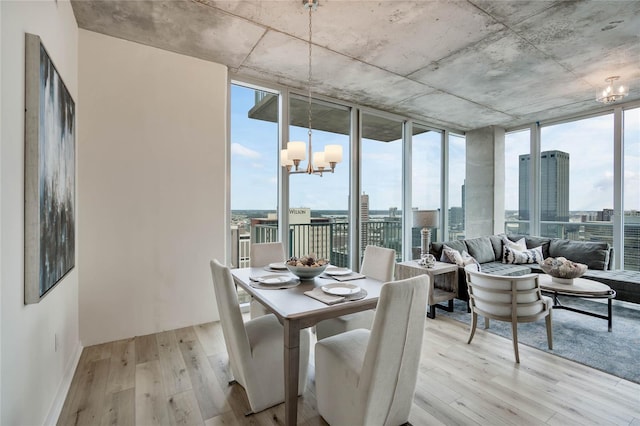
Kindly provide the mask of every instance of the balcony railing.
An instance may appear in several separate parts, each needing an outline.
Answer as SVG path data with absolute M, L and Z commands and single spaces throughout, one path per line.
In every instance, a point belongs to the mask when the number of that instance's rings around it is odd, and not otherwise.
M 332 265 L 347 267 L 349 263 L 349 252 L 348 247 L 350 225 L 345 222 L 332 222 L 328 223 L 295 224 L 289 225 L 289 239 L 288 256 L 302 256 L 310 254 L 314 254 L 319 257 L 329 259 Z M 368 244 L 395 249 L 398 262 L 402 259 L 402 223 L 398 221 L 368 221 L 361 231 L 366 234 L 366 240 Z M 252 227 L 252 242 L 259 243 L 278 241 L 277 225 L 259 224 Z

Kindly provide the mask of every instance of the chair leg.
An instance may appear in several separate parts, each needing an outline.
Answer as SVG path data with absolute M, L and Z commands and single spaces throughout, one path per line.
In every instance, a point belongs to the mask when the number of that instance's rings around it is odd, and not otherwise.
M 427 313 L 427 317 L 431 319 L 435 319 L 436 315 L 436 306 L 435 304 L 433 305 L 429 305 Z
M 553 348 L 553 336 L 552 327 L 551 314 L 549 311 L 549 315 L 545 317 L 547 333 L 548 346 L 551 351 Z
M 518 344 L 517 331 L 517 322 L 512 322 L 512 337 L 513 343 L 516 362 L 516 363 L 520 363 L 519 356 Z
M 474 312 L 472 312 L 471 321 L 471 325 L 470 332 L 467 344 L 470 344 L 474 336 L 477 324 L 477 314 Z

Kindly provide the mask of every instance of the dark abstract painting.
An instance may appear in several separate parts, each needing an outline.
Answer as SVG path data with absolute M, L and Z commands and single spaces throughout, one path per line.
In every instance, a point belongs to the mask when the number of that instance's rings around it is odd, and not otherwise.
M 26 80 L 25 101 L 26 105 L 25 128 L 25 303 L 37 303 L 75 266 L 75 103 L 38 36 L 26 34 Z

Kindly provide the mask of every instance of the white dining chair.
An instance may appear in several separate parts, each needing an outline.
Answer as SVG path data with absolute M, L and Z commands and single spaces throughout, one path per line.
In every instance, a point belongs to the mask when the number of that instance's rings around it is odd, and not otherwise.
M 394 277 L 396 252 L 392 249 L 369 245 L 365 249 L 360 272 L 366 276 L 384 282 L 392 281 Z M 374 315 L 374 310 L 369 310 L 322 321 L 316 325 L 316 335 L 318 340 L 340 333 L 355 329 L 361 328 L 370 329 Z
M 530 274 L 518 276 L 500 276 L 479 272 L 476 265 L 465 266 L 465 270 L 471 313 L 471 325 L 468 341 L 470 345 L 476 331 L 478 316 L 483 316 L 485 320 L 485 328 L 489 328 L 489 319 L 510 322 L 512 326 L 512 338 L 516 363 L 520 363 L 518 346 L 517 325 L 521 322 L 534 322 L 545 317 L 548 345 L 549 349 L 553 349 L 552 320 L 552 298 L 542 295 L 540 287 L 538 274 Z
M 408 421 L 417 379 L 426 317 L 426 294 L 430 279 L 428 275 L 421 275 L 411 278 L 383 284 L 371 330 L 358 329 L 335 335 L 319 341 L 315 346 L 315 375 L 318 412 L 330 425 L 368 426 L 385 425 L 402 425 Z
M 215 259 L 210 262 L 217 305 L 232 373 L 235 381 L 245 389 L 251 410 L 254 413 L 284 402 L 284 329 L 273 313 L 244 322 L 242 317 L 232 276 L 230 270 Z M 299 359 L 300 367 L 298 388 L 300 396 L 305 388 L 309 358 L 310 334 L 306 328 L 300 331 L 300 342 Z
M 263 267 L 273 263 L 284 262 L 286 258 L 284 246 L 283 242 L 272 242 L 268 243 L 252 243 L 250 249 L 250 267 Z M 261 304 L 252 298 L 250 302 L 250 317 L 253 319 L 269 313 L 269 311 Z

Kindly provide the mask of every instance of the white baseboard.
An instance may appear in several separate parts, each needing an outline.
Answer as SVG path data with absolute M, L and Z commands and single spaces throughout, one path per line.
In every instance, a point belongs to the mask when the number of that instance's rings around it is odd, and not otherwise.
M 73 377 L 79 362 L 83 347 L 78 343 L 75 348 L 74 355 L 71 359 L 66 369 L 63 377 L 53 402 L 44 422 L 44 426 L 55 426 L 57 423 L 63 407 L 67 394 L 68 394 Z

